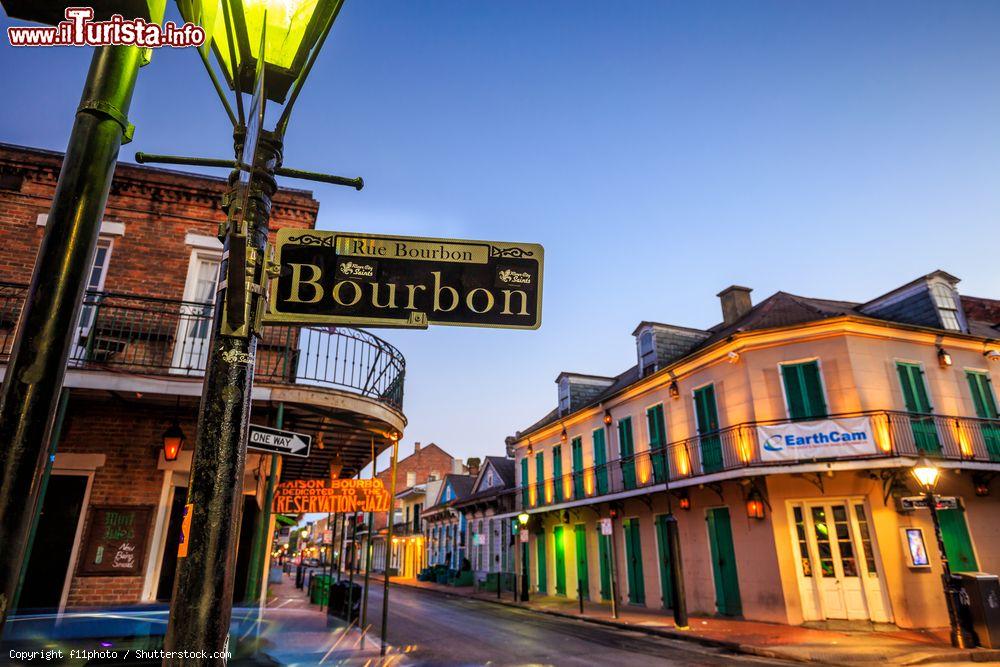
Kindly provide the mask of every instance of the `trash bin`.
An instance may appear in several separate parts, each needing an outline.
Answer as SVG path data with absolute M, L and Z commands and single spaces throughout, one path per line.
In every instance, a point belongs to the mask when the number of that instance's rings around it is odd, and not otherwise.
M 357 620 L 360 615 L 362 591 L 362 586 L 358 584 L 352 584 L 346 579 L 332 584 L 330 588 L 330 603 L 327 610 L 328 614 L 349 622 Z M 351 608 L 348 614 L 347 605 L 350 596 Z
M 979 572 L 964 572 L 952 574 L 953 584 L 958 588 L 959 619 L 967 631 L 972 631 L 979 646 L 987 648 L 1000 648 L 1000 580 L 997 575 Z
M 328 603 L 329 589 L 329 584 L 330 576 L 327 574 L 314 574 L 311 581 L 310 596 L 310 602 L 314 604 L 325 605 Z
M 296 589 L 302 589 L 304 582 L 304 570 L 303 565 L 299 564 L 296 569 L 296 574 L 295 585 Z

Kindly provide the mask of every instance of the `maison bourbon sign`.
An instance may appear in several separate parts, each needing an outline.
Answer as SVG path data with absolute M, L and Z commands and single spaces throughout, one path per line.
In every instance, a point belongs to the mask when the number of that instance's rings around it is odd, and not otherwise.
M 543 248 L 536 244 L 526 244 L 377 235 L 311 230 L 279 229 L 277 235 L 278 278 L 273 281 L 267 322 L 302 324 L 351 324 L 356 325 L 424 328 L 431 324 L 504 328 L 538 329 L 541 319 Z
M 315 513 L 328 513 L 387 512 L 390 504 L 390 496 L 382 481 L 377 479 L 337 479 L 333 480 L 319 479 L 286 481 L 278 484 L 272 508 L 272 512 L 284 514 Z
M 145 560 L 147 537 L 152 510 L 151 506 L 99 506 L 91 509 L 87 529 L 82 543 L 78 572 L 79 576 L 141 576 Z

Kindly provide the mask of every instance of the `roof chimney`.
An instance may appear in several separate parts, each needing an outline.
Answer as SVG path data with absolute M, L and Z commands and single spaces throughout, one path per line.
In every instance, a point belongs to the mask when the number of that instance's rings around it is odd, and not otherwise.
M 468 474 L 473 476 L 477 476 L 479 472 L 481 461 L 478 457 L 471 457 L 467 459 Z
M 749 313 L 752 308 L 752 303 L 750 295 L 751 288 L 735 285 L 731 285 L 716 295 L 720 298 L 724 325 L 730 325 Z
M 418 454 L 421 450 L 421 443 L 419 442 L 415 442 L 414 445 L 414 454 Z

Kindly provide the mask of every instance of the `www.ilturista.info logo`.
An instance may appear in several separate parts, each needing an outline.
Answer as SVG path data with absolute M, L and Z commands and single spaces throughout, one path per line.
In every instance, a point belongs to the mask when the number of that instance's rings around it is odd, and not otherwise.
M 65 11 L 65 20 L 55 26 L 35 27 L 7 27 L 8 40 L 12 46 L 86 46 L 117 45 L 136 46 L 148 48 L 171 47 L 177 48 L 203 45 L 206 36 L 204 29 L 194 23 L 185 23 L 179 26 L 170 20 L 161 25 L 140 18 L 128 19 L 115 13 L 108 21 L 93 21 L 94 9 L 90 7 L 67 7 Z

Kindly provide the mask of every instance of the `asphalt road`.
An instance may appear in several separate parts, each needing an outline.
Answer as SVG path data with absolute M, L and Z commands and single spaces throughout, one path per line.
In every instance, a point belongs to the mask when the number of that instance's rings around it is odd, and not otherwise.
M 731 653 L 726 651 L 585 622 L 561 618 L 487 602 L 397 586 L 390 588 L 390 605 L 388 643 L 399 664 L 446 666 L 481 665 L 606 665 L 636 667 L 648 665 L 782 665 L 787 663 Z M 370 591 L 370 619 L 373 623 L 372 633 L 377 637 L 380 630 L 382 589 L 380 583 Z

